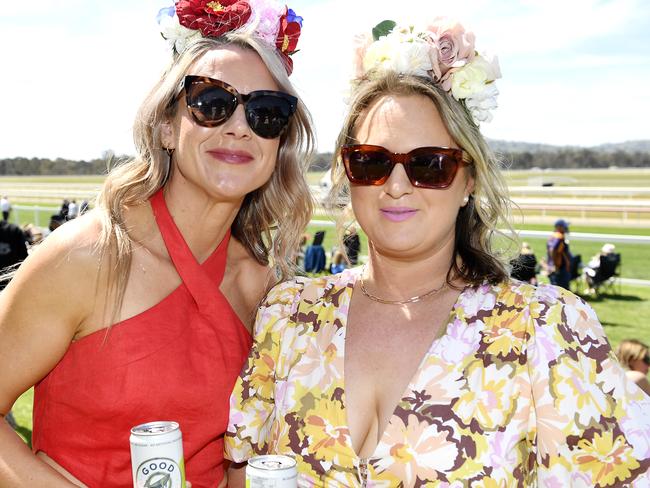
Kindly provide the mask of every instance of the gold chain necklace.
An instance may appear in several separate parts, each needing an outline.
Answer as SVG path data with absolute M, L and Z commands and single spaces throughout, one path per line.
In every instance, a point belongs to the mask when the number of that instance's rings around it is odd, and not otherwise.
M 446 281 L 440 286 L 422 294 L 403 300 L 390 300 L 379 297 L 370 293 L 365 287 L 363 276 L 359 277 L 361 292 L 368 298 L 374 301 L 385 304 L 401 305 L 418 302 L 424 299 L 437 294 L 447 285 Z

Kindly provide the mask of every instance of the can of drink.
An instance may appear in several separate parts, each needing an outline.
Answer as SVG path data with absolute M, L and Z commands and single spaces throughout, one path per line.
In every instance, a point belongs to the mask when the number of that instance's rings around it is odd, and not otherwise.
M 249 459 L 246 469 L 246 488 L 297 488 L 297 469 L 295 459 L 288 456 L 280 455 L 262 455 Z
M 169 421 L 155 421 L 132 427 L 130 439 L 133 479 L 133 487 L 138 488 L 158 487 L 171 488 L 185 488 L 185 473 L 181 431 L 177 422 Z

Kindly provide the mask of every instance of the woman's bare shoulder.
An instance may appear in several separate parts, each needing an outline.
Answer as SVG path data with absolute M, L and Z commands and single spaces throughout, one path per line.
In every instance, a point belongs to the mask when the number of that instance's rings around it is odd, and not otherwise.
M 99 265 L 98 260 L 101 256 L 101 252 L 97 245 L 101 234 L 102 226 L 100 215 L 98 211 L 94 210 L 82 216 L 66 223 L 51 233 L 43 242 L 36 246 L 21 268 L 44 268 L 64 269 L 70 271 L 81 270 L 89 265 L 95 268 Z

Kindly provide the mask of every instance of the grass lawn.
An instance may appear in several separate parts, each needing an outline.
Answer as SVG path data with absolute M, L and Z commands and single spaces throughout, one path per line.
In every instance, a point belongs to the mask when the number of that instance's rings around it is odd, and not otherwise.
M 650 236 L 650 228 L 644 227 L 640 227 L 631 225 L 627 226 L 607 225 L 591 225 L 570 224 L 571 232 L 586 233 L 595 233 L 612 234 L 629 235 Z M 552 230 L 552 224 L 526 223 L 514 225 L 518 229 L 546 231 L 550 233 Z
M 33 395 L 33 388 L 31 388 L 19 397 L 13 407 L 12 412 L 18 426 L 16 430 L 27 443 L 31 446 L 32 430 L 32 417 Z
M 82 183 L 85 184 L 96 184 L 100 185 L 106 177 L 102 175 L 46 175 L 42 176 L 0 176 L 0 184 L 6 184 L 13 183 L 17 184 L 34 183 L 72 184 Z
M 650 187 L 650 170 L 641 168 L 618 168 L 616 169 L 577 169 L 561 170 L 557 169 L 540 171 L 530 170 L 506 170 L 504 174 L 508 184 L 518 186 L 539 185 L 541 181 L 553 182 L 557 186 L 608 187 Z

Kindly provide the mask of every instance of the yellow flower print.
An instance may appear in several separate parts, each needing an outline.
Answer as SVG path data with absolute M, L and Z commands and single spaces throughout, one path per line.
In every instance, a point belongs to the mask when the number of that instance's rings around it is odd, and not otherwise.
M 592 481 L 602 486 L 610 486 L 622 482 L 631 476 L 631 471 L 639 467 L 639 463 L 633 455 L 633 449 L 627 443 L 621 434 L 615 438 L 611 431 L 601 433 L 595 433 L 593 441 L 583 439 L 578 442 L 578 447 L 580 451 L 573 456 L 574 461 L 581 471 L 591 473 Z
M 300 383 L 306 387 L 315 389 L 319 391 L 325 391 L 333 385 L 337 386 L 342 382 L 343 372 L 343 337 L 337 328 L 331 325 L 323 326 L 319 334 L 313 340 L 309 342 L 304 352 L 301 356 L 300 362 L 293 367 L 291 373 L 291 381 Z
M 421 480 L 437 480 L 437 471 L 446 472 L 453 466 L 458 455 L 458 446 L 450 439 L 451 435 L 448 431 L 440 429 L 436 424 L 425 421 L 420 421 L 416 415 L 410 414 L 406 422 L 400 417 L 396 416 L 392 418 L 383 435 L 381 443 L 377 450 L 381 452 L 386 451 L 391 455 L 385 457 L 374 463 L 375 470 L 379 473 L 386 473 L 394 476 L 401 481 L 405 488 L 413 487 L 416 483 L 417 477 Z
M 305 426 L 303 430 L 305 435 L 309 438 L 309 445 L 308 450 L 315 458 L 330 462 L 339 462 L 338 458 L 341 453 L 345 451 L 346 456 L 350 454 L 349 450 L 349 430 L 347 426 L 337 424 L 334 420 L 341 417 L 340 413 L 336 412 L 336 406 L 331 402 L 324 400 L 317 403 L 312 411 L 305 416 Z
M 506 356 L 513 351 L 517 354 L 521 353 L 525 341 L 526 331 L 526 323 L 523 316 L 516 311 L 509 311 L 502 314 L 499 318 L 498 322 L 491 327 L 485 330 L 484 335 L 483 342 L 488 345 L 487 352 L 494 355 Z
M 260 397 L 268 400 L 273 398 L 273 393 L 275 385 L 274 381 L 275 363 L 272 357 L 266 352 L 262 351 L 259 357 L 255 362 L 253 372 L 250 377 L 251 381 L 251 385 L 255 388 L 256 392 Z
M 515 399 L 512 390 L 515 384 L 512 380 L 511 375 L 514 368 L 507 363 L 499 367 L 495 364 L 484 367 L 482 361 L 475 361 L 466 369 L 467 383 L 467 388 L 454 405 L 453 410 L 467 426 L 475 419 L 484 430 L 493 430 L 507 423 L 514 413 Z
M 471 484 L 471 488 L 506 488 L 506 482 L 502 480 L 501 484 L 496 480 L 491 477 L 487 476 L 478 481 Z
M 577 361 L 564 354 L 559 360 L 557 364 L 551 368 L 550 374 L 551 380 L 550 385 L 552 394 L 556 400 L 556 405 L 559 411 L 563 412 L 571 417 L 575 416 L 576 423 L 583 427 L 589 427 L 592 422 L 599 422 L 601 416 L 609 417 L 613 415 L 614 402 L 611 396 L 604 392 L 601 381 L 597 381 L 597 361 L 584 355 L 579 355 Z

